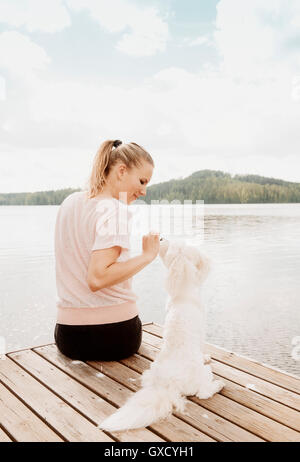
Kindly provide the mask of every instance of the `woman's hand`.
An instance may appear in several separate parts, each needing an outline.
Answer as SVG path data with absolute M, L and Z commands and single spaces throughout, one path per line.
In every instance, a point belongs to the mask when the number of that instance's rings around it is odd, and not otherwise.
M 150 262 L 155 259 L 158 254 L 160 247 L 159 237 L 159 233 L 158 233 L 151 232 L 146 235 L 143 236 L 143 256 L 150 260 L 148 261 Z

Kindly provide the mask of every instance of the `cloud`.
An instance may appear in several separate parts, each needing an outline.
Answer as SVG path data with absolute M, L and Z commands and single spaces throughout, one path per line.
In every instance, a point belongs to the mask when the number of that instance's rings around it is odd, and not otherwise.
M 5 78 L 0 75 L 0 101 L 4 101 L 6 98 L 6 82 Z
M 133 57 L 150 56 L 157 54 L 155 53 L 165 51 L 169 35 L 168 25 L 164 19 L 160 17 L 157 9 L 153 7 L 145 7 L 123 0 L 67 0 L 67 5 L 74 11 L 79 11 L 86 10 L 95 21 L 104 29 L 113 34 L 122 34 L 121 38 L 116 45 L 116 49 Z
M 16 31 L 8 31 L 0 34 L 0 68 L 7 70 L 13 76 L 17 75 L 22 79 L 29 76 L 33 77 L 34 73 L 40 70 L 44 70 L 50 62 L 50 59 L 44 49 L 35 43 L 28 37 Z
M 13 145 L 42 147 L 51 146 L 79 146 L 83 148 L 91 146 L 91 141 L 112 136 L 127 140 L 138 138 L 143 139 L 154 148 L 161 146 L 174 148 L 178 154 L 184 149 L 192 155 L 196 155 L 200 152 L 219 153 L 226 157 L 234 153 L 247 154 L 258 151 L 266 155 L 282 155 L 282 146 L 291 153 L 295 152 L 299 143 L 298 127 L 299 107 L 287 94 L 287 83 L 281 79 L 259 85 L 252 83 L 237 83 L 230 77 L 225 78 L 216 72 L 204 72 L 192 73 L 180 68 L 173 67 L 161 71 L 137 85 L 130 88 L 125 86 L 88 84 L 74 81 L 49 82 L 37 78 L 22 106 L 18 98 L 10 103 L 16 106 L 5 121 L 9 127 L 3 135 L 6 142 Z
M 83 187 L 88 178 L 92 163 L 93 152 L 89 152 L 78 148 L 45 148 L 36 150 L 23 148 L 19 149 L 8 147 L 1 145 L 1 163 L 4 167 L 1 177 L 0 188 L 0 193 L 7 192 L 29 192 L 68 188 L 69 187 Z
M 183 44 L 192 47 L 205 45 L 208 46 L 212 46 L 213 44 L 213 42 L 206 36 L 200 36 L 196 38 L 186 38 L 183 40 Z
M 203 168 L 220 169 L 237 173 L 255 173 L 267 176 L 281 177 L 296 181 L 300 141 L 299 129 L 300 105 L 298 95 L 300 71 L 297 78 L 298 49 L 290 45 L 296 33 L 297 15 L 297 3 L 292 1 L 281 16 L 283 2 L 276 0 L 272 4 L 266 0 L 261 7 L 261 1 L 246 2 L 246 10 L 230 0 L 219 0 L 214 39 L 220 55 L 220 64 L 215 66 L 204 63 L 196 73 L 175 65 L 164 68 L 135 84 L 112 84 L 61 78 L 46 78 L 50 59 L 45 50 L 23 34 L 16 32 L 5 32 L 0 35 L 0 66 L 14 77 L 12 81 L 7 79 L 6 100 L 2 103 L 5 110 L 0 113 L 1 159 L 5 155 L 6 168 L 15 171 L 15 158 L 20 168 L 20 183 L 24 172 L 28 173 L 27 189 L 50 189 L 51 180 L 58 187 L 81 184 L 87 174 L 90 161 L 102 139 L 119 138 L 125 142 L 134 141 L 142 145 L 153 155 L 156 165 L 152 182 L 164 181 L 170 178 L 187 175 Z M 104 7 L 104 2 L 67 1 L 81 12 L 86 4 L 92 16 L 110 33 L 126 34 L 134 34 L 129 22 L 134 15 L 127 2 L 120 2 L 124 9 L 114 17 L 110 6 Z
M 300 48 L 291 46 L 292 42 L 300 38 L 299 30 L 300 16 L 300 4 L 298 0 L 291 0 L 287 2 L 283 0 L 251 0 L 251 2 L 247 0 L 220 0 L 217 6 L 215 41 L 222 60 L 222 71 L 230 75 L 248 80 L 257 80 L 277 78 L 278 74 L 284 74 L 287 67 L 289 72 L 299 72 L 300 66 Z
M 157 8 L 151 6 L 146 7 L 124 0 L 66 0 L 66 3 L 61 0 L 21 0 L 0 0 L 0 22 L 16 28 L 22 28 L 31 33 L 37 31 L 45 33 L 54 33 L 62 30 L 71 25 L 71 19 L 66 4 L 71 11 L 79 12 L 87 11 L 93 20 L 109 33 L 121 35 L 115 46 L 117 50 L 134 57 L 151 56 L 159 52 L 165 52 L 166 44 L 169 39 L 168 23 L 161 17 Z
M 62 0 L 9 0 L 1 0 L 0 5 L 0 23 L 4 23 L 14 27 L 24 27 L 29 32 L 39 31 L 47 33 L 54 33 L 70 26 L 71 22 L 68 12 L 64 5 Z

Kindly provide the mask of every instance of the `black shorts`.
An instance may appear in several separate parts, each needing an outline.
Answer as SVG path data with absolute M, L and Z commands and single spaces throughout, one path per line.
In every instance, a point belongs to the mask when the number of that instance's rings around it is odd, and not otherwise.
M 141 344 L 142 338 L 142 324 L 138 315 L 127 321 L 96 325 L 72 325 L 56 324 L 54 335 L 56 344 L 61 353 L 70 358 L 85 361 L 89 360 L 110 361 L 118 360 L 126 358 L 137 352 Z

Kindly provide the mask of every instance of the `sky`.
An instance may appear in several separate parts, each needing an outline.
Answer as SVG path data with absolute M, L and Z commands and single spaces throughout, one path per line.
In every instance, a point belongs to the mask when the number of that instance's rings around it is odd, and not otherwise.
M 152 155 L 155 163 L 151 184 L 187 176 L 201 169 L 221 170 L 233 174 L 256 174 L 300 183 L 300 0 L 156 0 L 0 0 L 0 193 L 25 192 L 84 187 L 88 179 L 94 157 L 99 146 L 106 138 L 139 143 Z

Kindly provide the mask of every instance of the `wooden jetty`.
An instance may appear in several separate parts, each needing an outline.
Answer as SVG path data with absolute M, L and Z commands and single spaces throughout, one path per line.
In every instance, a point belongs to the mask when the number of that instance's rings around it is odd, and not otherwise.
M 221 392 L 206 401 L 189 396 L 185 414 L 174 412 L 171 417 L 146 428 L 121 432 L 102 432 L 97 425 L 117 408 L 123 405 L 130 396 L 139 389 L 139 377 L 155 358 L 162 344 L 162 326 L 155 323 L 145 323 L 143 327 L 143 340 L 139 353 L 118 362 L 90 362 L 72 361 L 59 353 L 54 343 L 2 355 L 0 361 L 0 441 L 39 442 L 65 441 L 76 442 L 164 442 L 300 442 L 300 378 L 230 352 L 210 344 L 206 344 L 206 352 L 212 356 L 211 366 L 215 377 L 221 377 L 226 385 Z

